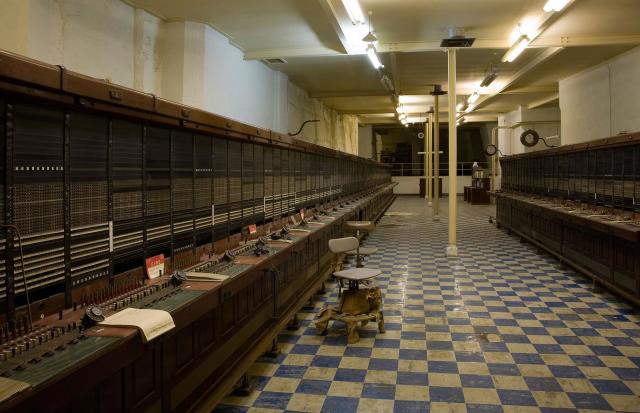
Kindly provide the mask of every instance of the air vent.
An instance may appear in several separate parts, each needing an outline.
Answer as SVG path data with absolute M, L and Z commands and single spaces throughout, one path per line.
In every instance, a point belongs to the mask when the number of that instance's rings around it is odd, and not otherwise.
M 471 47 L 475 40 L 475 38 L 457 37 L 450 38 L 446 38 L 441 41 L 441 47 L 450 48 L 460 48 Z
M 271 58 L 267 59 L 264 59 L 264 62 L 268 64 L 284 64 L 288 63 L 283 59 L 279 58 Z

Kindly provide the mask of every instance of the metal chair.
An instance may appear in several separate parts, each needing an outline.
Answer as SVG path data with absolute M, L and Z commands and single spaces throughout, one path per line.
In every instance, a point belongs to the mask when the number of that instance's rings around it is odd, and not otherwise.
M 344 270 L 334 271 L 333 276 L 338 279 L 339 289 L 339 296 L 341 295 L 343 284 L 343 280 L 347 280 L 349 289 L 357 290 L 360 282 L 368 280 L 382 273 L 379 269 L 365 268 L 361 266 L 355 268 L 351 268 Z M 360 247 L 360 241 L 355 237 L 344 237 L 346 238 L 341 238 L 329 240 L 329 250 L 336 254 L 344 254 L 353 251 L 358 251 Z
M 352 231 L 355 233 L 355 237 L 359 240 L 361 239 L 361 232 L 366 234 L 373 231 L 376 225 L 371 221 L 346 221 L 343 227 L 348 231 Z M 363 267 L 363 261 L 364 257 L 374 254 L 378 251 L 378 247 L 361 247 L 360 244 L 357 248 L 346 252 L 345 254 L 351 256 L 356 256 L 356 267 L 359 268 Z

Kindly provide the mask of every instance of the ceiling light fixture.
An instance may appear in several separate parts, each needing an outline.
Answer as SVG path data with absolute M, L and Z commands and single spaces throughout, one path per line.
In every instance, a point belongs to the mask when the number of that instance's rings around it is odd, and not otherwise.
M 497 75 L 493 69 L 493 65 L 492 67 L 491 65 L 488 71 L 485 75 L 485 77 L 482 82 L 481 81 L 480 87 L 487 87 L 496 79 Z
M 438 84 L 434 85 L 433 84 L 433 89 L 430 93 L 430 95 L 435 96 L 447 95 L 447 92 L 442 90 L 442 86 Z
M 470 105 L 474 103 L 478 100 L 480 96 L 478 93 L 479 92 L 473 92 L 473 94 L 468 97 L 467 101 Z
M 399 115 L 399 119 L 404 120 L 408 119 L 407 118 L 407 114 L 406 113 L 402 113 Z
M 502 62 L 512 62 L 526 49 L 529 44 L 531 40 L 526 34 L 522 34 L 505 54 L 502 58 Z
M 365 18 L 359 3 L 358 0 L 342 0 L 345 8 L 351 20 L 353 25 L 361 24 L 365 24 Z
M 374 33 L 372 31 L 372 16 L 373 12 L 369 10 L 369 29 L 368 34 L 361 40 L 366 43 L 371 43 L 378 42 L 378 40 Z
M 374 45 L 370 43 L 366 50 L 367 55 L 372 65 L 375 69 L 380 69 L 384 67 L 381 62 L 378 56 Z
M 399 114 L 400 114 L 404 113 L 404 109 L 402 104 L 398 104 L 396 108 L 396 112 Z
M 569 0 L 548 0 L 544 6 L 543 8 L 545 12 L 560 12 L 569 2 Z
M 465 104 L 462 102 L 460 103 L 456 106 L 457 113 L 458 112 L 462 112 L 464 108 Z
M 387 76 L 386 74 L 381 77 L 381 82 L 385 90 L 389 92 L 394 92 L 394 87 L 393 83 L 388 75 Z

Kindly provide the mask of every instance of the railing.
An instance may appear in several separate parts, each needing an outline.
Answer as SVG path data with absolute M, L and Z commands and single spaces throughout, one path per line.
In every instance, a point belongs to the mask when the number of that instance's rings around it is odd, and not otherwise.
M 424 176 L 424 167 L 423 163 L 389 163 L 392 167 L 392 176 Z M 472 176 L 472 169 L 474 162 L 457 162 L 457 176 Z M 448 176 L 448 162 L 440 162 L 440 176 Z M 488 171 L 489 166 L 487 162 L 478 162 L 478 165 Z

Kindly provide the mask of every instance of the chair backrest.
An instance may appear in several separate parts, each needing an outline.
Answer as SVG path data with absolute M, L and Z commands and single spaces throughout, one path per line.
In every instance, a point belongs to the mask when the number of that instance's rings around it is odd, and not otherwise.
M 346 237 L 344 238 L 330 239 L 328 245 L 330 250 L 334 253 L 341 253 L 353 250 L 359 247 L 359 242 L 357 238 L 353 237 Z

